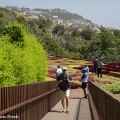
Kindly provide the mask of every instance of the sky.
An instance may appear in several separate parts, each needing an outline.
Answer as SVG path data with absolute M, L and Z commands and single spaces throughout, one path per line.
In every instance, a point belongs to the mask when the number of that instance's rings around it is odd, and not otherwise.
M 34 8 L 52 9 L 58 8 L 67 10 L 68 11 L 72 13 L 76 13 L 76 14 L 80 15 L 86 19 L 88 19 L 94 23 L 100 25 L 102 25 L 104 27 L 112 27 L 110 28 L 120 29 L 120 0 L 0 0 L 0 6 L 3 7 L 8 6 L 6 5 L 12 6 L 25 7 L 33 9 Z

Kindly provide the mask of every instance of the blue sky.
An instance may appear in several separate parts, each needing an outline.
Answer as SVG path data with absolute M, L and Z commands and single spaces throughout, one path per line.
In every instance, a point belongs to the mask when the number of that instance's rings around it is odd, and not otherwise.
M 104 26 L 105 27 L 111 27 L 116 29 L 120 29 L 120 0 L 0 0 L 0 6 L 4 6 L 8 5 L 21 7 L 34 8 L 55 9 L 53 8 L 56 8 L 65 9 L 73 13 L 79 14 L 80 15 L 87 19 L 91 20 L 93 23 Z

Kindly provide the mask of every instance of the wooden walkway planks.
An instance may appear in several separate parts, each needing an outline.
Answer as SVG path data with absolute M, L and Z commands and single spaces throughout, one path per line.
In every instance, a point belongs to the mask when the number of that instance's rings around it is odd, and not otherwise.
M 79 89 L 73 89 L 71 90 L 70 101 L 69 108 L 70 112 L 68 113 L 66 113 L 62 112 L 62 108 L 61 101 L 58 102 L 51 110 L 51 111 L 46 114 L 42 119 L 43 120 L 92 120 L 91 117 L 89 105 L 88 99 L 82 98 L 84 96 L 83 92 L 81 88 L 77 88 Z

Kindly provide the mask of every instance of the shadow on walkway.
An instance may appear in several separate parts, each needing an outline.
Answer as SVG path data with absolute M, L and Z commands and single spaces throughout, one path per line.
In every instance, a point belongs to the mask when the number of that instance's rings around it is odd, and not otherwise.
M 91 117 L 89 105 L 88 99 L 82 97 L 84 96 L 83 92 L 84 91 L 80 88 L 76 89 L 72 89 L 71 92 L 69 106 L 69 110 L 71 111 L 67 112 L 62 112 L 62 108 L 61 101 L 58 102 L 51 110 L 51 111 L 46 114 L 42 119 L 43 120 L 92 120 Z

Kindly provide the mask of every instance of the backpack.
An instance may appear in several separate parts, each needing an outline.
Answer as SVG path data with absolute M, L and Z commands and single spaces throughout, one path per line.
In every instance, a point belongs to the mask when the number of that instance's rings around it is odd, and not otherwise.
M 70 89 L 70 85 L 68 81 L 66 80 L 64 80 L 62 79 L 63 75 L 62 73 L 61 76 L 62 81 L 58 86 L 62 91 L 66 91 L 69 87 Z M 67 72 L 67 79 L 69 79 L 69 76 Z

